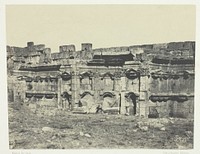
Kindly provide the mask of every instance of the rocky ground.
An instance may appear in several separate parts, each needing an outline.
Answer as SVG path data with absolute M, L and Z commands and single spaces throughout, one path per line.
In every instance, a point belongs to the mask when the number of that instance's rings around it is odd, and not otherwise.
M 193 119 L 188 120 L 186 119 L 171 118 L 153 119 L 140 118 L 132 116 L 95 114 L 75 114 L 65 111 L 53 109 L 43 109 L 32 111 L 29 106 L 16 103 L 9 103 L 9 139 L 10 149 L 72 149 L 105 148 L 140 148 L 163 149 L 189 149 L 193 148 Z

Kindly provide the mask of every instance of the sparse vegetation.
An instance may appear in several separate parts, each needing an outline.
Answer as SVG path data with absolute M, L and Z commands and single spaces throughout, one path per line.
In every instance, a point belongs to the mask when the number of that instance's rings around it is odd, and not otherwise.
M 9 133 L 10 149 L 61 149 L 94 148 L 132 148 L 173 149 L 189 149 L 193 148 L 193 120 L 191 119 L 172 118 L 152 119 L 143 118 L 131 116 L 98 114 L 73 114 L 69 112 L 56 109 L 52 111 L 49 110 L 49 116 L 45 111 L 45 114 L 41 114 L 41 111 L 32 112 L 26 104 L 13 103 L 9 103 Z

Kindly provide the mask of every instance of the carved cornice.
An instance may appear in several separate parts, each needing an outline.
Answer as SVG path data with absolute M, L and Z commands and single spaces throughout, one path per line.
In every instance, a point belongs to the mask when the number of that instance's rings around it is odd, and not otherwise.
M 158 79 L 158 78 L 166 80 L 169 79 L 179 79 L 181 77 L 185 78 L 183 79 L 188 79 L 191 74 L 187 71 L 170 72 L 168 71 L 169 72 L 160 71 L 162 70 L 156 72 L 152 72 L 151 74 L 151 77 L 154 79 Z

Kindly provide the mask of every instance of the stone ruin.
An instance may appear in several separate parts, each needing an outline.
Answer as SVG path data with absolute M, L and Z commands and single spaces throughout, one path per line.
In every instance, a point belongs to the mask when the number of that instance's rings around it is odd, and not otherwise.
M 7 46 L 7 63 L 8 85 L 8 102 L 19 102 L 31 104 L 36 104 L 42 107 L 65 109 L 75 113 L 93 113 L 100 112 L 116 114 L 137 115 L 151 118 L 164 117 L 194 117 L 194 83 L 195 49 L 195 42 L 187 41 L 185 42 L 175 42 L 160 44 L 139 45 L 135 46 L 119 47 L 93 49 L 91 43 L 83 43 L 80 51 L 76 51 L 75 45 L 64 45 L 59 47 L 59 52 L 51 53 L 51 48 L 46 48 L 44 44 L 34 45 L 34 42 L 28 42 L 26 47 L 21 47 Z

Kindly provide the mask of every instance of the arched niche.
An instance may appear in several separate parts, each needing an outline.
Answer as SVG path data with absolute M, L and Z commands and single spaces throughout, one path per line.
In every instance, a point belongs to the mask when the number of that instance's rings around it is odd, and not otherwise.
M 113 91 L 114 89 L 114 74 L 109 73 L 111 72 L 107 72 L 103 74 L 101 74 L 102 89 L 104 91 Z
M 125 100 L 126 102 L 129 107 L 128 111 L 129 109 L 128 113 L 129 112 L 130 115 L 135 115 L 137 112 L 137 107 L 138 109 L 137 103 L 139 95 L 136 95 L 136 94 L 132 92 L 129 92 L 125 94 Z
M 32 82 L 33 80 L 33 78 L 31 77 L 26 77 L 25 80 L 27 82 Z
M 88 72 L 81 72 L 80 74 L 80 78 L 81 80 L 85 78 L 87 78 L 92 79 L 93 73 L 90 71 L 86 71 Z
M 60 76 L 61 76 L 62 80 L 67 81 L 71 79 L 71 74 L 67 72 L 63 72 Z
M 91 90 L 92 88 L 92 77 L 93 75 L 91 71 L 87 71 L 89 72 L 84 72 L 80 73 L 80 86 L 82 90 Z
M 111 98 L 115 97 L 115 94 L 111 92 L 104 92 L 102 95 L 103 98 L 107 97 L 111 97 Z
M 140 85 L 139 84 L 139 79 L 140 73 L 137 71 L 131 68 L 132 69 L 127 69 L 125 72 L 126 80 L 125 78 L 126 83 L 125 81 L 126 89 L 129 91 L 134 91 L 138 90 Z
M 127 69 L 125 72 L 126 77 L 129 79 L 135 79 L 139 77 L 140 73 L 137 71 L 133 69 Z
M 188 71 L 181 71 L 177 72 L 177 74 L 183 77 L 183 79 L 188 79 L 190 75 Z
M 95 113 L 96 111 L 96 107 L 97 107 L 95 103 L 94 95 L 91 93 L 87 91 L 85 93 L 84 91 L 81 95 L 80 93 L 81 98 L 79 102 L 79 107 L 83 108 L 84 111 L 88 113 Z
M 95 96 L 93 95 L 95 94 L 90 93 L 92 92 L 86 91 L 84 92 L 81 94 L 80 93 L 81 98 L 82 98 L 87 95 Z
M 109 92 L 105 92 L 105 94 L 104 92 L 102 96 L 101 96 L 103 101 L 102 104 L 102 108 L 104 111 L 114 108 L 118 107 L 118 103 L 116 99 L 116 95 L 113 93 Z
M 111 72 L 107 72 L 102 74 L 101 75 L 101 80 L 103 80 L 105 78 L 111 78 L 109 79 L 114 80 L 114 74 L 110 73 Z

